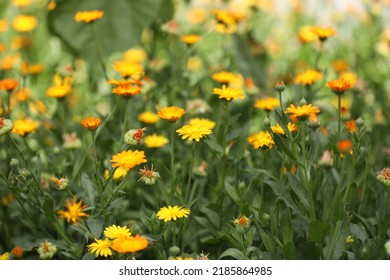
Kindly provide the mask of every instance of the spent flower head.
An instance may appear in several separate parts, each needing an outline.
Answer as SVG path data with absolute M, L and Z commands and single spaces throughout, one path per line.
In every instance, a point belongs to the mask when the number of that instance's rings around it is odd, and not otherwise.
M 389 190 L 390 190 L 390 167 L 389 169 L 388 167 L 383 169 L 377 173 L 377 177 L 376 178 L 379 183 L 380 183 Z
M 127 144 L 130 145 L 135 145 L 142 144 L 143 142 L 143 138 L 144 134 L 147 129 L 145 126 L 144 128 L 138 129 L 132 129 L 125 133 L 123 141 Z
M 137 181 L 141 181 L 148 185 L 154 185 L 157 179 L 161 179 L 160 173 L 155 171 L 152 164 L 152 167 L 149 169 L 146 165 L 142 170 L 141 168 L 138 174 L 141 175 L 140 179 Z
M 50 259 L 55 255 L 57 251 L 57 246 L 50 242 L 46 241 L 42 242 L 38 248 L 37 251 L 39 255 L 40 259 Z

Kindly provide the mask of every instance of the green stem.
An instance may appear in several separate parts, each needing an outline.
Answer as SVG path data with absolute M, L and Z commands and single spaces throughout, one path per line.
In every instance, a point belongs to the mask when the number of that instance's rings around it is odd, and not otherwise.
M 280 106 L 282 116 L 283 114 L 283 106 L 282 103 L 283 105 L 282 100 L 282 92 L 278 91 Z
M 335 230 L 334 231 L 331 242 L 329 251 L 327 253 L 325 256 L 326 261 L 327 260 L 330 260 L 331 258 L 336 245 L 336 242 L 339 235 L 340 234 L 341 226 L 342 221 L 337 221 Z
M 175 131 L 174 124 L 172 121 L 171 126 L 171 131 L 170 142 L 171 140 L 170 147 L 170 157 L 171 161 L 170 165 L 171 189 L 171 195 L 173 195 L 176 193 L 175 178 L 175 168 L 174 164 L 175 160 L 174 147 L 174 143 Z
M 195 147 L 196 143 L 194 141 L 193 144 L 191 158 L 189 173 L 187 184 L 186 190 L 185 192 L 185 196 L 183 200 L 189 202 L 189 198 L 190 188 L 191 178 L 193 173 L 193 169 L 195 153 Z
M 96 33 L 92 25 L 93 24 L 88 24 L 90 28 L 92 36 L 93 41 L 95 45 L 99 58 L 103 72 L 103 74 L 105 78 L 107 81 L 109 80 L 106 69 L 103 58 L 103 53 L 100 45 L 97 39 Z
M 20 155 L 23 161 L 26 163 L 26 161 L 23 155 L 23 153 L 20 149 L 18 145 L 15 141 L 11 136 L 10 133 L 7 133 L 7 137 L 8 136 L 15 147 Z
M 105 210 L 113 200 L 116 196 L 117 193 L 122 189 L 125 184 L 126 181 L 124 177 L 123 180 L 120 184 L 115 190 L 105 204 L 102 209 L 102 212 L 106 211 Z
M 338 95 L 338 119 L 337 136 L 337 144 L 340 140 L 341 128 L 341 117 L 342 119 L 341 114 L 341 95 Z
M 222 149 L 223 153 L 221 157 L 221 174 L 220 179 L 219 186 L 220 200 L 223 196 L 223 192 L 222 191 L 224 187 L 225 176 L 226 170 L 226 160 L 227 158 L 226 153 L 226 149 L 227 143 L 226 138 L 228 127 L 228 116 L 229 116 L 228 112 L 229 102 L 224 100 L 223 102 L 223 106 L 224 112 L 223 110 L 224 116 L 223 125 L 222 130 L 223 128 L 222 135 Z

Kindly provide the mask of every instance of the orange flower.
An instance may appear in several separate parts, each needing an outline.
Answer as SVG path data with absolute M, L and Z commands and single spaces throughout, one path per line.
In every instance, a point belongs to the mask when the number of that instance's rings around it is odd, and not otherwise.
M 3 58 L 1 64 L 1 70 L 6 71 L 11 70 L 14 65 L 19 61 L 20 57 L 20 55 L 18 54 L 11 54 L 13 55 L 8 55 L 4 57 Z
M 98 10 L 91 10 L 89 11 L 80 11 L 75 14 L 74 18 L 76 22 L 80 22 L 91 23 L 103 17 L 104 15 L 104 11 Z
M 23 62 L 20 70 L 21 74 L 25 75 L 29 74 L 31 75 L 35 75 L 40 73 L 44 70 L 44 66 L 41 64 L 28 64 L 27 62 Z
M 9 92 L 13 91 L 18 85 L 20 83 L 16 80 L 14 79 L 3 79 L 5 80 L 0 80 L 0 90 L 5 90 Z
M 320 71 L 314 70 L 306 70 L 306 71 L 300 74 L 295 77 L 294 82 L 297 84 L 301 84 L 306 86 L 311 85 L 315 82 L 319 81 L 322 77 L 322 73 Z
M 314 34 L 317 35 L 317 36 L 321 42 L 323 42 L 328 38 L 335 35 L 336 33 L 336 32 L 333 28 L 329 27 L 323 28 L 324 27 L 315 26 L 311 29 Z
M 0 22 L 0 33 L 5 31 L 7 28 L 8 23 L 7 22 L 6 20 L 1 19 Z
M 55 74 L 53 78 L 53 86 L 47 89 L 46 94 L 47 96 L 57 98 L 63 98 L 69 94 L 72 90 L 73 78 L 68 76 L 63 78 L 58 74 Z
M 102 122 L 101 119 L 97 118 L 95 118 L 91 116 L 92 117 L 86 118 L 88 119 L 83 119 L 81 122 L 82 126 L 91 131 L 95 130 L 99 127 Z
M 349 80 L 341 79 L 337 79 L 339 80 L 334 80 L 330 81 L 325 85 L 330 88 L 331 88 L 333 92 L 337 95 L 343 95 L 345 91 L 352 88 L 351 82 Z
M 15 258 L 21 258 L 23 255 L 23 248 L 19 246 L 17 246 L 13 248 L 12 251 L 13 254 Z
M 131 97 L 137 95 L 141 92 L 142 88 L 141 87 L 142 83 L 140 81 L 132 80 L 122 80 L 118 81 L 114 80 L 111 80 L 106 83 L 112 84 L 116 87 L 112 89 L 112 93 L 118 94 L 119 95 L 123 97 Z
M 137 235 L 135 236 L 122 236 L 116 239 L 112 242 L 111 248 L 119 253 L 125 254 L 128 253 L 134 253 L 143 250 L 148 247 L 149 243 L 147 239 L 141 236 Z
M 124 78 L 131 78 L 137 80 L 141 79 L 141 78 L 144 74 L 144 69 L 142 65 L 138 63 L 136 63 L 129 61 L 123 60 L 118 61 L 114 62 L 113 67 L 116 71 L 120 73 Z
M 29 32 L 35 29 L 38 23 L 37 19 L 35 16 L 25 15 L 18 15 L 13 21 L 12 26 L 16 31 L 23 32 Z
M 300 106 L 296 107 L 294 104 L 290 104 L 289 109 L 288 107 L 285 111 L 285 113 L 290 114 L 293 118 L 297 118 L 299 120 L 305 120 L 312 114 L 316 114 L 320 112 L 320 110 L 318 107 L 311 104 Z
M 264 98 L 255 100 L 254 107 L 258 109 L 262 109 L 268 111 L 272 111 L 276 108 L 280 106 L 280 102 L 279 99 L 271 97 L 266 97 Z
M 201 36 L 194 34 L 187 34 L 189 35 L 184 35 L 180 37 L 180 40 L 188 45 L 192 45 L 195 44 L 201 40 Z
M 337 143 L 337 147 L 340 152 L 341 153 L 350 152 L 353 145 L 352 141 L 348 140 L 341 140 Z
M 345 124 L 348 129 L 349 132 L 351 133 L 355 133 L 357 130 L 356 121 L 354 120 L 348 120 L 350 121 L 346 121 Z
M 212 12 L 214 13 L 216 21 L 217 21 L 216 25 L 215 30 L 220 33 L 230 34 L 236 31 L 237 28 L 237 24 L 233 16 L 231 16 L 228 12 L 214 9 Z
M 66 205 L 67 211 L 60 210 L 56 212 L 61 218 L 65 218 L 69 224 L 71 221 L 73 224 L 77 224 L 82 219 L 79 217 L 89 217 L 89 215 L 82 211 L 88 206 L 86 205 L 82 205 L 82 201 L 81 199 L 78 203 L 75 196 L 71 204 L 70 200 L 66 200 Z
M 179 107 L 175 106 L 171 106 L 169 107 L 161 108 L 158 113 L 158 116 L 163 119 L 167 120 L 171 122 L 174 122 L 181 118 L 185 113 L 185 110 Z
M 317 35 L 312 31 L 312 27 L 310 26 L 304 26 L 299 30 L 298 35 L 298 39 L 303 43 L 313 42 L 313 41 L 317 40 Z
M 253 134 L 247 137 L 247 142 L 251 145 L 252 145 L 254 149 L 260 149 L 258 148 L 265 149 L 270 149 L 275 144 L 271 135 L 268 131 L 260 131 L 260 132 Z
M 23 119 L 19 120 L 16 120 L 14 123 L 14 127 L 12 131 L 12 132 L 21 135 L 19 136 L 24 136 L 28 135 L 28 134 L 36 131 L 39 125 L 40 124 L 36 121 L 31 119 Z

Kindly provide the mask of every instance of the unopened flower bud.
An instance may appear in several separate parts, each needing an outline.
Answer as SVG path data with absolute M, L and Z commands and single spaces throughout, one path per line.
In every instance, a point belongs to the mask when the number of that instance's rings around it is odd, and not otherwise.
M 132 129 L 125 133 L 124 138 L 124 142 L 129 145 L 133 145 L 142 144 L 143 140 L 144 133 L 146 130 L 146 128 L 141 128 L 143 129 Z
M 0 118 L 0 136 L 5 134 L 11 131 L 13 131 L 12 130 L 14 126 L 13 122 L 9 119 L 5 119 L 1 117 Z
M 12 158 L 10 161 L 10 167 L 12 168 L 16 168 L 19 164 L 19 160 L 15 158 Z
M 266 117 L 263 122 L 263 123 L 265 127 L 270 127 L 271 125 L 271 120 L 267 117 Z
M 390 240 L 386 242 L 384 246 L 386 251 L 389 256 L 390 256 Z
M 169 248 L 169 254 L 174 257 L 175 256 L 177 256 L 180 252 L 180 248 L 177 246 L 173 246 Z
M 390 168 L 384 168 L 383 170 L 379 171 L 376 178 L 378 182 L 382 184 L 385 187 L 390 189 Z
M 286 87 L 284 81 L 280 80 L 276 82 L 275 86 L 275 90 L 279 92 L 280 93 L 282 93 L 285 89 Z
M 361 128 L 362 127 L 363 127 L 365 123 L 363 119 L 360 117 L 356 120 L 356 123 L 357 127 Z
M 307 100 L 306 102 L 305 98 L 302 98 L 299 103 L 300 107 L 301 106 L 307 105 Z

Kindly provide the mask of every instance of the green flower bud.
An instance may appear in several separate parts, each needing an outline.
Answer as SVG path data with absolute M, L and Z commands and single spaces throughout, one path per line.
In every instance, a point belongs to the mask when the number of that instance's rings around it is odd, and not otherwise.
M 388 240 L 385 244 L 384 246 L 386 251 L 389 256 L 390 256 L 390 240 Z
M 271 120 L 267 117 L 266 117 L 263 122 L 263 123 L 265 127 L 270 127 L 271 125 Z
M 307 105 L 307 101 L 303 98 L 302 98 L 299 103 L 300 107 L 301 106 Z
M 284 81 L 280 80 L 276 82 L 275 86 L 275 90 L 276 90 L 280 93 L 282 93 L 285 89 L 286 87 Z
M 13 157 L 10 161 L 10 164 L 11 168 L 16 168 L 19 164 L 19 160 L 14 158 Z
M 9 119 L 5 119 L 1 117 L 0 118 L 0 136 L 5 134 L 11 131 L 13 131 L 12 130 L 14 126 L 13 122 Z
M 376 178 L 378 182 L 382 184 L 385 188 L 389 188 L 388 190 L 390 190 L 390 172 L 390 168 L 384 168 L 383 170 L 379 171 Z
M 364 126 L 365 122 L 364 121 L 360 116 L 356 121 L 356 125 L 360 128 Z
M 176 256 L 180 254 L 180 248 L 177 246 L 173 246 L 169 248 L 169 252 L 170 256 L 174 256 L 172 257 Z

